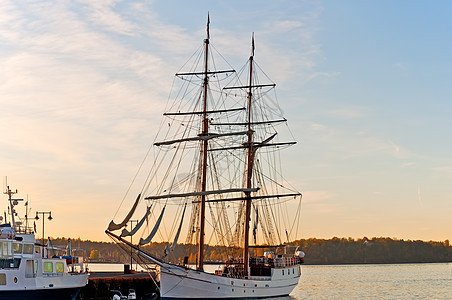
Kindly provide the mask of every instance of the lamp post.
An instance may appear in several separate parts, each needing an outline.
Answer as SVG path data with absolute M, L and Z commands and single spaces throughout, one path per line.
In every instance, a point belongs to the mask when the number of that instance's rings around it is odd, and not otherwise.
M 133 223 L 134 223 L 138 224 L 138 220 L 129 220 L 130 226 L 131 224 L 130 231 L 134 230 L 133 229 Z M 133 254 L 133 248 L 131 245 L 131 253 L 130 268 L 133 269 L 133 258 L 132 260 Z M 131 237 L 131 244 L 133 244 L 132 239 L 132 234 Z
M 44 216 L 49 214 L 48 219 L 50 222 L 53 219 L 51 213 L 51 211 L 41 211 L 43 212 L 37 211 L 36 213 L 35 220 L 39 220 L 39 215 L 42 215 L 42 219 L 43 221 L 42 226 L 43 230 L 42 235 L 42 244 L 44 247 L 44 240 L 45 234 L 44 235 L 45 229 L 44 224 L 45 226 L 44 220 L 45 222 Z

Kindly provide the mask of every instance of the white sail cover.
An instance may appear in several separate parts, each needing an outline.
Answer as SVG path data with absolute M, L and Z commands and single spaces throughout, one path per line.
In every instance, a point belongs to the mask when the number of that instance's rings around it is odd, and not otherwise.
M 140 240 L 139 245 L 141 246 L 146 244 L 150 242 L 156 233 L 159 227 L 162 220 L 163 216 L 166 206 L 162 209 L 162 211 L 153 229 L 147 238 L 145 239 L 140 238 Z
M 140 229 L 144 222 L 147 218 L 150 212 L 150 210 L 152 206 L 149 206 L 145 214 L 142 218 L 137 224 L 130 232 L 126 229 L 123 229 L 121 233 L 120 237 L 132 236 L 133 235 Z
M 114 231 L 120 229 L 126 225 L 127 224 L 134 213 L 137 206 L 141 197 L 141 194 L 139 194 L 132 208 L 129 212 L 128 214 L 122 222 L 118 224 L 114 223 L 113 219 L 109 224 L 108 229 L 110 231 Z
M 174 239 L 173 243 L 170 248 L 170 250 L 173 250 L 175 247 L 177 243 L 181 230 L 184 218 L 185 211 L 186 207 L 186 205 L 185 204 L 184 209 L 182 215 L 180 224 L 176 235 Z

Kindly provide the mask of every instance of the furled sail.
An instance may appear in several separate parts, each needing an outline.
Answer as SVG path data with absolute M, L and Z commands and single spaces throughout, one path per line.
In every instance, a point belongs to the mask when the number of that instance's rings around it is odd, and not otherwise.
M 170 253 L 168 252 L 173 251 L 177 243 L 181 230 L 184 218 L 185 211 L 186 207 L 186 205 L 185 204 L 184 209 L 182 215 L 180 224 L 178 230 L 176 234 L 173 242 L 171 246 L 167 245 L 164 250 L 164 255 L 165 257 Z
M 141 197 L 141 193 L 140 193 L 137 198 L 132 208 L 128 214 L 122 222 L 118 224 L 114 223 L 113 219 L 109 224 L 108 229 L 110 231 L 112 231 L 120 229 L 126 225 L 127 224 L 134 213 L 137 206 Z
M 142 218 L 137 224 L 130 232 L 126 229 L 123 229 L 121 234 L 120 237 L 132 236 L 133 235 L 139 230 L 147 218 L 150 212 L 150 210 L 152 206 L 149 206 L 145 214 Z
M 258 209 L 256 209 L 255 212 L 255 218 L 254 222 L 253 231 L 254 244 L 256 244 L 257 236 L 257 231 L 258 227 L 259 217 Z
M 215 138 L 229 136 L 243 135 L 247 135 L 251 132 L 247 131 L 242 131 L 238 132 L 234 132 L 221 134 L 215 133 L 211 133 L 194 137 L 185 138 L 167 141 L 154 143 L 154 145 L 158 146 L 165 145 L 172 145 L 170 144 L 185 142 L 190 141 L 194 141 L 209 140 Z
M 139 245 L 141 246 L 146 244 L 150 242 L 156 233 L 159 227 L 162 220 L 163 216 L 166 206 L 165 205 L 157 221 L 156 222 L 154 227 L 148 237 L 145 239 L 140 238 L 140 240 Z
M 180 224 L 176 235 L 174 239 L 173 243 L 170 248 L 171 252 L 173 250 L 177 243 L 177 241 L 179 237 L 181 230 L 184 218 L 185 210 L 186 209 L 186 205 L 185 204 L 184 209 L 182 215 Z

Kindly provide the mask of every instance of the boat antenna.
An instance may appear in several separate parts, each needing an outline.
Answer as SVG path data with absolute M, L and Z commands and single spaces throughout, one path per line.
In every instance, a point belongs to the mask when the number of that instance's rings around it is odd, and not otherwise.
M 209 27 L 210 23 L 210 18 L 209 13 L 208 11 L 207 26 L 206 31 L 207 35 L 207 39 L 210 39 Z
M 254 40 L 254 31 L 252 34 L 252 49 L 251 56 L 255 57 L 254 56 L 255 47 Z

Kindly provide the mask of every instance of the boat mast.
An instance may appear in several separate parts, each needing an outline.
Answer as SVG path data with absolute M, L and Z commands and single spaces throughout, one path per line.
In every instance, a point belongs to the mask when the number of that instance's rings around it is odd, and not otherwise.
M 249 59 L 249 77 L 248 96 L 247 94 L 248 102 L 248 106 L 247 108 L 248 112 L 247 116 L 248 136 L 247 161 L 246 188 L 250 190 L 252 183 L 252 174 L 254 159 L 255 150 L 253 146 L 253 131 L 251 127 L 252 119 L 251 121 L 252 115 L 251 111 L 252 99 L 252 83 L 254 49 L 254 34 L 253 32 L 252 41 L 252 50 L 251 55 Z M 251 209 L 251 192 L 245 192 L 246 204 L 245 210 L 244 243 L 244 251 L 243 256 L 244 268 L 244 272 L 245 276 L 248 276 L 249 256 L 249 233 Z
M 11 190 L 9 186 L 7 186 L 7 190 L 3 193 L 8 195 L 9 205 L 10 205 L 11 223 L 11 227 L 14 229 L 16 229 L 16 225 L 14 215 L 14 205 L 13 201 L 21 200 L 23 199 L 12 199 L 12 195 L 16 194 L 17 192 L 17 188 L 15 191 Z M 5 222 L 6 224 L 6 220 L 5 218 Z
M 209 127 L 208 129 L 207 106 L 208 76 L 208 60 L 209 40 L 210 36 L 209 31 L 210 19 L 208 13 L 207 26 L 207 37 L 204 41 L 205 47 L 204 70 L 203 95 L 203 100 L 202 131 L 201 135 L 204 136 L 208 135 Z M 201 197 L 200 218 L 200 223 L 199 244 L 197 262 L 197 269 L 203 270 L 204 245 L 205 223 L 205 207 L 206 195 L 202 193 Z M 206 192 L 207 172 L 207 159 L 208 141 L 206 138 L 202 143 L 202 151 L 201 149 L 202 157 L 202 171 L 201 192 Z

